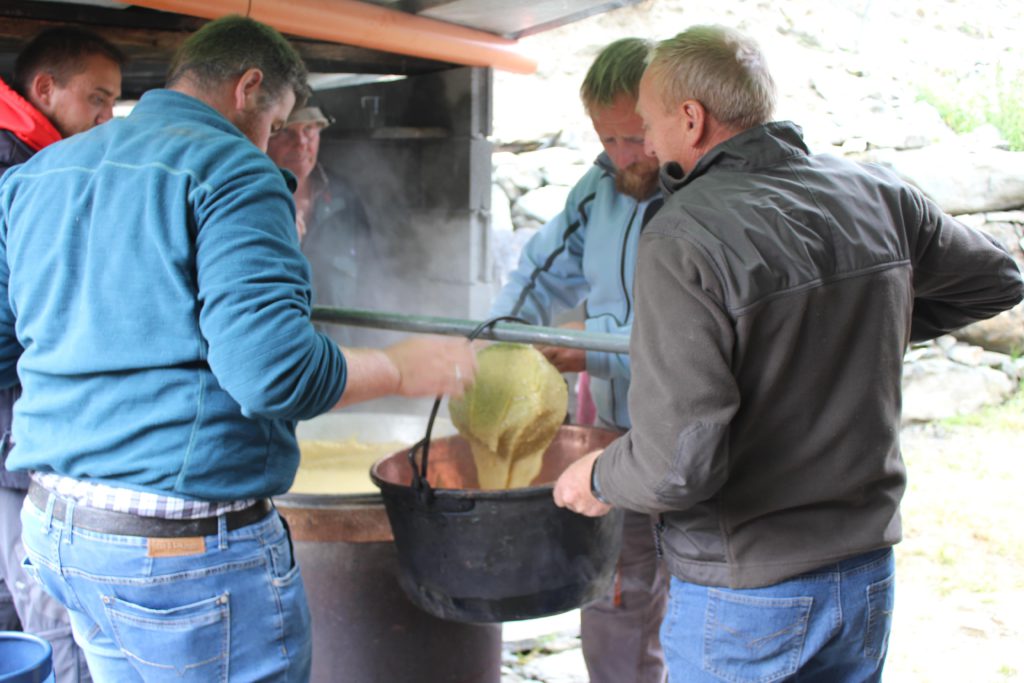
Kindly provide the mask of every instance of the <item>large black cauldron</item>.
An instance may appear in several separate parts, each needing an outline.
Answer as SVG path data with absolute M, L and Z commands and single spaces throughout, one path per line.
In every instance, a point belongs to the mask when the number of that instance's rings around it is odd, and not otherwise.
M 499 625 L 461 623 L 440 619 L 407 600 L 398 583 L 399 561 L 381 496 L 377 493 L 333 495 L 288 494 L 274 499 L 279 511 L 288 521 L 311 612 L 313 644 L 312 683 L 499 683 L 501 676 L 502 633 Z M 298 426 L 299 438 L 345 441 L 354 437 L 363 443 L 414 442 L 424 434 L 425 418 L 411 415 L 342 412 L 323 415 Z M 452 434 L 456 430 L 448 421 L 433 425 L 435 433 Z
M 554 506 L 551 485 L 566 467 L 584 454 L 606 446 L 618 436 L 612 431 L 588 427 L 562 426 L 545 454 L 542 471 L 528 488 L 495 491 L 479 489 L 470 446 L 462 437 L 454 436 L 430 441 L 426 488 L 414 485 L 414 471 L 407 452 L 396 453 L 375 463 L 370 478 L 380 487 L 399 557 L 399 582 L 410 601 L 437 617 L 462 622 L 501 622 L 545 616 L 577 608 L 600 597 L 611 587 L 621 542 L 622 512 L 615 509 L 605 517 L 588 518 Z

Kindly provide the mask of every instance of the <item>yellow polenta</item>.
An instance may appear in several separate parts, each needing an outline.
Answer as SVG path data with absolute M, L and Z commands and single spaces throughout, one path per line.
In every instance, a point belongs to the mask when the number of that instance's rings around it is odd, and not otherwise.
M 345 440 L 330 441 L 326 440 L 299 440 L 301 459 L 290 493 L 335 495 L 348 494 L 374 493 L 378 490 L 370 478 L 369 469 L 378 459 L 406 448 L 400 442 L 386 442 L 370 443 L 362 442 L 353 437 Z
M 452 399 L 449 404 L 452 421 L 460 433 L 471 445 L 481 489 L 504 489 L 528 486 L 541 470 L 543 455 L 565 418 L 568 399 L 566 383 L 553 365 L 534 347 L 521 344 L 497 343 L 486 347 L 478 353 L 478 367 L 474 383 L 461 399 Z

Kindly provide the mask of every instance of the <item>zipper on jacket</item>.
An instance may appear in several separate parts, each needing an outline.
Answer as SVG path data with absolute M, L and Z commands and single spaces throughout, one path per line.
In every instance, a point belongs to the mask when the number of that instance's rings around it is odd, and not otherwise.
M 625 324 L 630 321 L 632 312 L 632 283 L 626 283 L 626 270 L 627 248 L 630 235 L 637 217 L 638 210 L 641 202 L 637 202 L 629 221 L 627 229 L 623 237 L 620 252 L 620 280 L 622 288 L 623 297 L 626 302 L 626 311 L 624 320 L 619 324 Z M 649 221 L 660 209 L 665 201 L 660 197 L 656 196 L 651 198 L 641 218 L 640 229 L 641 234 Z
M 539 277 L 550 269 L 559 255 L 566 251 L 569 238 L 582 226 L 586 225 L 588 220 L 587 205 L 594 200 L 596 193 L 590 193 L 577 205 L 577 211 L 580 216 L 579 220 L 567 226 L 562 236 L 562 242 L 550 253 L 545 261 L 534 269 L 527 284 L 523 289 L 510 314 L 512 316 L 520 316 L 522 307 L 526 304 L 527 297 L 532 295 Z
M 631 296 L 631 287 L 626 282 L 626 273 L 627 247 L 629 240 L 637 215 L 639 203 L 634 207 L 628 223 L 627 228 L 623 235 L 622 242 L 620 248 L 620 280 L 623 298 L 626 303 L 625 315 L 623 321 L 619 325 L 624 325 L 630 321 L 632 305 Z
M 656 555 L 656 557 L 660 560 L 664 558 L 661 540 L 661 535 L 665 528 L 664 518 L 662 514 L 657 514 L 657 522 L 652 525 L 652 530 Z

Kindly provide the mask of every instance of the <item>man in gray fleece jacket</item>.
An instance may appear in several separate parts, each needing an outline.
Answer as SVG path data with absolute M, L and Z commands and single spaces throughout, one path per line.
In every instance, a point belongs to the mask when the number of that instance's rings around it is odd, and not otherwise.
M 641 237 L 634 289 L 637 308 L 630 349 L 633 377 L 628 399 L 633 429 L 604 451 L 588 455 L 569 468 L 555 485 L 555 503 L 586 515 L 605 514 L 611 505 L 660 515 L 659 543 L 673 577 L 669 607 L 661 635 L 672 681 L 781 680 L 863 681 L 880 679 L 892 617 L 894 576 L 892 546 L 901 539 L 899 504 L 907 479 L 899 448 L 902 360 L 908 342 L 929 339 L 1011 308 L 1024 296 L 1020 270 L 999 243 L 947 216 L 928 198 L 884 169 L 808 152 L 796 125 L 771 121 L 775 85 L 756 43 L 729 28 L 698 26 L 658 45 L 641 83 L 638 110 L 645 121 L 647 150 L 660 158 L 668 200 Z

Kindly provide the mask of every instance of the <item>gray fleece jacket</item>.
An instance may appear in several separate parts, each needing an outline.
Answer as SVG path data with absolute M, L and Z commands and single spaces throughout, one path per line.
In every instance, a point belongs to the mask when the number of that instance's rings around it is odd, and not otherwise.
M 662 515 L 658 533 L 669 570 L 680 579 L 703 585 L 743 588 L 770 585 L 832 562 L 895 544 L 901 539 L 899 505 L 907 479 L 899 448 L 902 360 L 909 341 L 931 338 L 1013 307 L 1024 295 L 1020 271 L 1005 250 L 993 240 L 943 214 L 935 204 L 886 170 L 828 156 L 809 155 L 796 125 L 775 122 L 745 131 L 709 151 L 686 178 L 672 165 L 664 170 L 669 199 L 641 237 L 635 281 L 636 316 L 630 346 L 633 380 L 628 398 L 634 427 L 598 458 L 594 477 L 603 496 L 616 506 Z

